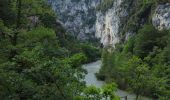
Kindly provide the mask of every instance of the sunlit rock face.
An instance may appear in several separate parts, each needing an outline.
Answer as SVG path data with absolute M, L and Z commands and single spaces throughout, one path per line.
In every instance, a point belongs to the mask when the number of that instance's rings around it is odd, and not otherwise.
M 112 1 L 114 2 L 111 8 L 104 12 L 98 11 L 97 12 L 96 7 L 100 4 L 102 0 L 49 0 L 49 2 L 52 6 L 54 10 L 58 15 L 58 17 L 59 21 L 63 24 L 69 33 L 74 33 L 74 35 L 80 39 L 82 39 L 84 40 L 90 37 L 91 38 L 95 37 L 100 38 L 101 42 L 104 46 L 106 46 L 110 45 L 114 47 L 116 43 L 118 43 L 120 40 L 119 33 L 124 20 L 128 14 L 126 10 L 128 8 L 124 6 L 127 4 L 123 2 L 128 0 L 116 0 Z
M 170 3 L 166 3 L 168 4 L 162 4 L 158 5 L 153 16 L 152 21 L 153 24 L 157 29 L 161 30 L 166 29 L 170 29 Z
M 130 6 L 130 1 L 135 3 L 133 4 L 135 4 L 136 0 L 113 0 L 113 5 L 105 11 L 104 12 L 96 9 L 101 2 L 103 0 L 48 0 L 49 2 L 52 6 L 58 17 L 58 21 L 64 26 L 67 31 L 71 34 L 71 33 L 81 40 L 92 39 L 96 37 L 100 39 L 101 43 L 106 47 L 106 46 L 110 46 L 115 47 L 115 43 L 116 44 L 123 40 L 127 40 L 132 36 L 136 33 L 132 31 L 127 29 L 123 37 L 120 34 L 129 17 L 131 16 L 129 12 L 136 8 L 131 5 Z M 155 27 L 160 30 L 166 29 L 170 29 L 170 3 L 165 3 L 167 4 L 161 4 L 157 6 L 154 13 L 152 18 L 152 22 Z M 141 24 L 144 25 L 145 23 Z
M 94 37 L 95 30 L 96 12 L 96 8 L 97 6 L 100 2 L 100 0 L 49 0 L 49 2 L 52 6 L 54 10 L 58 15 L 58 17 L 59 21 L 63 24 L 69 33 L 73 33 L 74 35 L 80 39 L 84 39 L 82 40 L 89 38 L 89 37 L 92 38 Z
M 115 47 L 115 44 L 119 43 L 122 39 L 126 41 L 127 40 L 132 36 L 136 34 L 135 32 L 131 32 L 131 31 L 127 29 L 127 32 L 125 32 L 124 37 L 120 37 L 122 36 L 120 34 L 123 27 L 128 19 L 130 15 L 129 14 L 129 10 L 128 8 L 134 9 L 133 7 L 129 7 L 131 6 L 127 4 L 128 0 L 114 0 L 113 6 L 105 12 L 98 11 L 97 13 L 96 24 L 96 37 L 100 38 L 101 39 L 101 43 L 105 46 L 110 46 Z M 154 13 L 152 16 L 152 22 L 153 26 L 154 26 L 159 30 L 170 29 L 170 3 L 165 3 L 167 4 L 159 4 L 156 8 Z M 141 24 L 144 25 L 145 23 Z M 140 20 L 142 20 L 141 18 Z
M 125 0 L 115 0 L 112 7 L 105 12 L 98 11 L 100 12 L 97 13 L 96 28 L 96 37 L 101 38 L 101 44 L 102 42 L 104 46 L 112 46 L 114 47 L 116 43 L 119 43 L 120 39 L 119 33 L 124 20 L 121 19 L 126 19 L 126 18 L 128 14 L 126 8 L 127 7 L 123 7 L 124 3 Z

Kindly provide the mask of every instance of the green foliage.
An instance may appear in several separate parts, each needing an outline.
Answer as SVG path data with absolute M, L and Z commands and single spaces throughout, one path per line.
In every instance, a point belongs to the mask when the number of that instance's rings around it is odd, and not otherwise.
M 1 19 L 5 22 L 5 26 L 7 23 L 8 25 L 13 24 L 15 23 L 16 17 L 16 13 L 12 11 L 12 6 L 11 8 L 12 4 L 11 5 L 10 0 L 0 0 L 0 19 Z
M 61 46 L 70 51 L 69 54 L 70 55 L 74 54 L 75 53 L 81 53 L 85 54 L 85 55 L 87 58 L 86 63 L 90 62 L 95 61 L 99 58 L 101 57 L 101 53 L 100 48 L 95 45 L 91 43 L 85 42 L 85 43 L 75 39 L 71 36 L 69 35 L 67 35 L 63 38 L 58 38 Z
M 162 32 L 159 32 L 155 29 L 154 28 L 152 25 L 145 25 L 140 31 L 139 29 L 138 36 L 137 34 L 136 38 L 133 51 L 134 51 L 134 54 L 142 58 L 145 57 L 147 57 L 145 56 L 149 54 L 148 53 L 152 51 L 154 46 L 164 47 L 165 43 L 166 45 L 166 40 L 161 40 L 163 36 L 164 37 L 166 34 L 167 36 L 167 31 L 166 33 Z
M 103 86 L 103 95 L 105 99 L 110 98 L 112 100 L 116 100 L 113 98 L 116 98 L 115 92 L 117 89 L 117 85 L 114 83 L 110 84 L 108 84 Z
M 66 60 L 68 63 L 74 67 L 81 67 L 81 64 L 86 62 L 87 58 L 85 54 L 81 53 L 77 53 L 79 54 L 75 54 L 69 58 L 68 57 L 68 61 Z
M 133 52 L 133 50 L 135 42 L 135 37 L 131 37 L 128 41 L 128 42 L 125 43 L 123 51 L 124 53 Z
M 87 62 L 91 62 L 96 60 L 101 57 L 101 53 L 100 48 L 98 48 L 92 45 L 93 44 L 89 44 L 85 43 L 87 44 L 82 44 L 81 47 L 82 53 L 83 51 L 86 56 L 87 56 L 88 60 Z
M 100 99 L 109 100 L 107 99 L 112 100 L 120 100 L 120 99 L 119 97 L 115 95 L 115 93 L 117 90 L 117 85 L 114 83 L 109 83 L 111 84 L 107 84 L 102 87 L 103 88 L 98 88 L 94 86 L 90 86 L 85 88 L 82 96 L 76 98 L 75 100 L 102 100 Z
M 128 17 L 123 24 L 125 24 L 122 27 L 121 34 L 124 38 L 124 36 L 127 31 L 133 32 L 135 32 L 133 33 L 138 32 L 138 30 L 144 25 L 142 24 L 149 23 L 153 20 L 151 20 L 153 11 L 155 10 L 152 10 L 156 8 L 155 7 L 159 4 L 166 3 L 170 2 L 169 0 L 124 0 L 123 2 L 125 6 L 122 7 L 124 7 L 129 11 L 129 15 L 126 17 Z M 125 3 L 126 4 L 130 6 L 127 9 L 126 7 Z
M 101 98 L 100 94 L 101 90 L 100 89 L 95 87 L 96 86 L 90 86 L 86 88 L 85 87 L 84 93 L 86 96 L 88 100 L 100 100 Z
M 76 66 L 80 66 L 82 62 L 85 59 L 83 54 L 76 54 L 71 57 L 63 59 L 59 58 L 55 55 L 58 50 L 56 49 L 60 48 L 57 42 L 55 37 L 55 33 L 46 28 L 40 27 L 42 28 L 36 28 L 36 29 L 21 35 L 25 42 L 21 41 L 18 45 L 18 50 L 19 50 L 17 55 L 11 60 L 13 61 L 9 61 L 2 63 L 0 69 L 2 74 L 0 77 L 0 79 L 3 79 L 9 83 L 4 83 L 0 84 L 0 86 L 5 90 L 1 93 L 0 98 L 5 98 L 10 99 L 17 98 L 22 99 L 20 98 L 31 99 L 42 99 L 42 100 L 59 98 L 62 100 L 64 100 L 68 98 L 72 98 L 79 93 L 80 93 L 80 90 L 84 87 L 84 83 L 79 81 L 80 80 L 84 77 L 84 70 L 83 70 L 79 67 L 80 68 L 75 68 Z M 64 62 L 68 60 L 70 62 Z M 7 84 L 7 87 L 3 86 Z M 10 79 L 12 78 L 10 77 L 16 77 L 14 78 Z M 8 93 L 11 91 L 13 93 Z M 15 91 L 19 91 L 20 92 L 15 92 Z M 6 93 L 5 97 L 4 93 Z M 9 88 L 10 90 L 7 89 Z
M 137 32 L 141 27 L 141 25 L 143 25 L 145 23 L 149 23 L 151 21 L 149 17 L 151 17 L 151 12 L 153 7 L 154 8 L 156 4 L 157 4 L 155 0 L 129 0 L 131 1 L 125 0 L 124 3 L 129 4 L 130 7 L 132 7 L 132 8 L 128 8 L 129 12 L 128 20 L 126 20 L 123 26 L 122 32 L 121 32 L 123 36 L 124 36 L 127 31 L 133 32 Z
M 81 66 L 84 62 L 95 60 L 99 55 L 99 49 L 90 44 L 81 42 L 75 39 L 70 36 L 66 35 L 64 30 L 60 24 L 56 23 L 56 17 L 54 13 L 45 0 L 0 0 L 0 99 L 7 100 L 55 100 L 56 98 L 60 100 L 73 100 L 81 95 L 85 87 L 85 84 L 83 80 L 86 72 Z
M 126 89 L 133 92 L 137 95 L 137 100 L 139 95 L 143 95 L 150 96 L 150 97 L 158 99 L 163 98 L 163 100 L 169 98 L 169 89 L 170 89 L 169 85 L 170 81 L 169 70 L 169 45 L 169 41 L 170 37 L 169 36 L 170 32 L 165 30 L 163 31 L 159 31 L 155 29 L 152 25 L 144 25 L 144 27 L 139 30 L 137 35 L 131 38 L 123 44 L 119 44 L 116 48 L 123 48 L 123 50 L 121 49 L 116 49 L 106 48 L 103 52 L 102 61 L 104 62 L 100 71 L 97 75 L 99 79 L 104 79 L 109 82 L 112 81 L 116 82 L 121 89 Z
M 56 24 L 56 16 L 54 16 L 54 14 L 49 13 L 51 14 L 47 13 L 46 13 L 40 16 L 40 20 L 42 20 L 42 22 L 44 25 L 44 26 L 52 28 L 57 27 L 55 24 Z
M 52 39 L 52 40 L 56 39 L 56 37 L 55 32 L 51 29 L 41 27 L 37 27 L 37 28 L 33 30 L 28 33 L 26 33 L 25 37 L 26 35 L 25 39 L 26 38 L 29 40 L 34 40 L 36 42 L 41 42 L 43 40 L 50 39 L 48 40 Z

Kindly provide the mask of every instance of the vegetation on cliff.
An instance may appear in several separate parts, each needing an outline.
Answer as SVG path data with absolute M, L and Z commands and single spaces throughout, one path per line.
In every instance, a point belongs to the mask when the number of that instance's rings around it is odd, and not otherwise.
M 5 100 L 73 100 L 99 100 L 103 98 L 107 99 L 116 100 L 121 99 L 114 94 L 118 86 L 114 83 L 106 85 L 101 88 L 97 88 L 94 86 L 86 87 L 83 80 L 86 72 L 81 66 L 83 64 L 88 62 L 97 60 L 100 56 L 100 48 L 91 43 L 79 41 L 67 33 L 60 23 L 56 22 L 56 15 L 45 0 L 0 0 L 0 99 Z M 152 27 L 150 18 L 152 14 L 152 9 L 158 4 L 167 2 L 170 0 L 126 0 L 123 2 L 132 5 L 129 7 L 134 7 L 130 12 L 128 20 L 123 26 L 121 34 L 123 38 L 128 30 L 138 34 L 125 41 L 123 41 L 114 48 L 109 47 L 103 49 L 102 57 L 103 63 L 102 68 L 97 75 L 99 79 L 109 82 L 116 82 L 120 88 L 136 93 L 138 99 L 139 94 L 149 96 L 155 99 L 166 100 L 170 99 L 170 30 L 157 31 L 153 26 Z M 112 7 L 114 0 L 103 0 L 101 4 L 96 8 L 101 11 L 105 12 Z M 78 2 L 78 0 L 72 0 L 72 2 Z
M 108 97 L 112 97 L 113 100 L 118 100 L 118 97 L 113 94 L 117 86 L 113 85 L 108 85 L 100 92 L 98 92 L 92 91 L 96 89 L 101 90 L 94 87 L 90 87 L 86 88 L 85 83 L 83 80 L 86 72 L 81 66 L 84 63 L 96 60 L 100 56 L 100 52 L 99 48 L 89 43 L 85 43 L 78 40 L 66 33 L 62 26 L 56 22 L 56 16 L 52 10 L 48 3 L 43 0 L 0 0 L 0 99 L 3 100 L 76 100 L 92 100 L 98 97 L 102 98 L 102 96 Z M 90 95 L 89 97 L 83 95 Z
M 170 42 L 170 32 L 168 31 L 160 31 L 156 30 L 153 26 L 149 24 L 150 25 L 146 25 L 138 31 L 138 34 L 127 41 L 123 44 L 117 44 L 116 48 L 111 51 L 107 48 L 103 50 L 103 64 L 99 74 L 97 74 L 98 78 L 104 80 L 108 82 L 114 81 L 114 82 L 118 83 L 119 87 L 123 89 L 126 89 L 135 93 L 136 93 L 138 99 L 138 95 L 145 95 L 158 99 L 166 100 L 169 98 L 170 94 L 170 77 L 168 73 L 170 73 L 170 61 L 170 46 L 169 48 Z
M 170 98 L 170 77 L 168 73 L 170 73 L 170 62 L 169 64 L 170 58 L 170 46 L 169 48 L 170 42 L 170 30 L 165 30 L 159 31 L 153 27 L 151 18 L 156 6 L 159 4 L 163 4 L 169 2 L 169 0 L 122 0 L 122 8 L 126 8 L 129 13 L 127 17 L 124 22 L 120 29 L 121 29 L 120 33 L 121 41 L 115 48 L 109 47 L 103 49 L 102 59 L 103 63 L 102 68 L 99 73 L 96 74 L 99 79 L 104 80 L 108 82 L 116 82 L 121 89 L 125 89 L 129 91 L 134 92 L 137 96 L 136 98 L 137 100 L 139 95 L 144 95 L 149 96 L 155 99 L 166 100 Z M 101 4 L 99 5 L 98 10 L 104 13 L 111 8 L 113 4 L 116 0 L 103 0 Z M 129 40 L 124 40 L 128 32 L 132 33 L 133 35 Z M 128 5 L 128 9 L 126 5 Z

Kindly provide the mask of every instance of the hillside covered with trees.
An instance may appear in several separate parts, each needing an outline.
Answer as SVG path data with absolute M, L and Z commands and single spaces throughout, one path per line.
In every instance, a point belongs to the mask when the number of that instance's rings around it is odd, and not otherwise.
M 135 33 L 127 40 L 123 39 L 121 42 L 116 44 L 115 48 L 108 46 L 104 49 L 102 54 L 103 64 L 101 69 L 97 76 L 99 79 L 104 80 L 108 82 L 116 82 L 120 88 L 128 91 L 136 93 L 138 100 L 138 95 L 144 95 L 153 98 L 157 100 L 168 100 L 170 97 L 170 29 L 165 29 L 161 30 L 155 27 L 152 22 L 152 18 L 155 8 L 160 4 L 164 4 L 169 2 L 169 0 L 128 0 L 131 1 L 136 1 L 134 7 L 135 9 L 131 11 L 129 18 L 125 23 L 119 34 L 123 37 L 125 37 L 127 31 L 130 30 Z M 104 4 L 99 5 L 99 10 L 104 11 L 108 7 L 107 3 L 108 1 L 109 5 L 112 0 L 103 0 Z M 163 10 L 166 8 L 162 8 Z
M 136 100 L 140 100 L 139 96 L 143 96 L 157 100 L 170 100 L 170 29 L 170 0 L 81 0 L 0 0 L 0 100 L 119 100 L 123 97 L 116 95 L 118 89 L 127 91 L 127 93 L 134 93 Z M 95 75 L 98 79 L 107 82 L 101 87 L 91 86 L 87 86 L 84 79 L 88 72 L 81 65 L 100 60 L 101 58 L 102 63 L 101 70 Z
M 85 82 L 83 81 L 86 71 L 80 66 L 83 64 L 89 62 L 94 61 L 100 57 L 100 51 L 97 45 L 90 43 L 86 42 L 82 42 L 78 40 L 74 37 L 68 34 L 62 26 L 56 21 L 57 15 L 53 11 L 47 1 L 41 0 L 0 0 L 0 100 L 86 100 L 93 100 L 93 98 L 102 98 L 103 96 L 101 93 L 108 92 L 104 95 L 106 98 L 110 97 L 114 99 L 119 98 L 112 94 L 116 89 L 116 85 L 112 84 L 105 86 L 102 91 L 95 87 L 86 87 Z

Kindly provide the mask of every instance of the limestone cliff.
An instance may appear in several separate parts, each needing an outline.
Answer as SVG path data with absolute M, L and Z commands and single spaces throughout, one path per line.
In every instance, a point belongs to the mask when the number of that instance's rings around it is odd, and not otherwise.
M 120 41 L 119 34 L 122 24 L 125 20 L 122 19 L 127 19 L 128 14 L 127 7 L 125 7 L 123 8 L 122 6 L 124 2 L 124 0 L 115 0 L 111 8 L 110 8 L 105 12 L 99 11 L 97 12 L 96 29 L 96 37 L 101 38 L 101 43 L 103 43 L 103 45 L 108 46 L 106 45 L 111 45 L 113 46 Z
M 149 22 L 151 16 L 151 18 L 153 26 L 159 30 L 170 29 L 170 3 L 159 4 L 154 7 L 154 10 L 149 4 L 143 9 L 139 7 L 140 8 L 137 8 L 137 4 L 138 0 L 113 0 L 113 2 L 112 7 L 111 7 L 104 12 L 100 11 L 97 12 L 96 27 L 96 37 L 101 38 L 101 43 L 105 44 L 103 45 L 105 46 L 112 45 L 110 46 L 115 47 L 115 44 L 127 40 L 130 36 L 135 35 L 138 30 L 138 29 L 142 28 L 145 23 Z M 124 33 L 122 36 L 122 31 L 124 31 Z M 109 0 L 104 0 L 107 1 Z
M 135 34 L 139 28 L 143 25 L 151 18 L 152 23 L 157 29 L 161 30 L 166 29 L 170 29 L 170 3 L 157 4 L 154 8 L 154 10 L 151 6 L 147 6 L 145 7 L 147 8 L 143 10 L 139 6 L 137 10 L 137 3 L 139 3 L 139 0 L 49 0 L 50 3 L 55 11 L 56 13 L 57 11 L 59 21 L 62 22 L 66 29 L 80 39 L 87 39 L 95 36 L 100 39 L 101 43 L 105 46 L 110 46 L 110 45 L 114 47 L 115 45 L 116 44 L 122 41 L 127 40 L 130 36 Z M 100 3 L 105 3 L 104 8 L 104 10 L 100 10 L 96 8 L 102 4 Z M 108 4 L 105 2 L 109 2 Z M 131 26 L 131 28 L 128 27 Z
M 166 29 L 170 29 L 170 3 L 166 3 L 168 4 L 162 4 L 158 5 L 154 13 L 152 20 L 153 25 L 158 29 L 161 30 Z
M 67 29 L 68 32 L 72 33 L 77 37 L 80 39 L 84 39 L 82 40 L 89 38 L 94 37 L 95 30 L 96 12 L 96 8 L 97 6 L 100 2 L 100 0 L 49 0 L 49 2 L 52 6 L 52 7 L 57 14 L 58 14 L 58 18 L 61 23 L 62 21 L 63 26 Z

